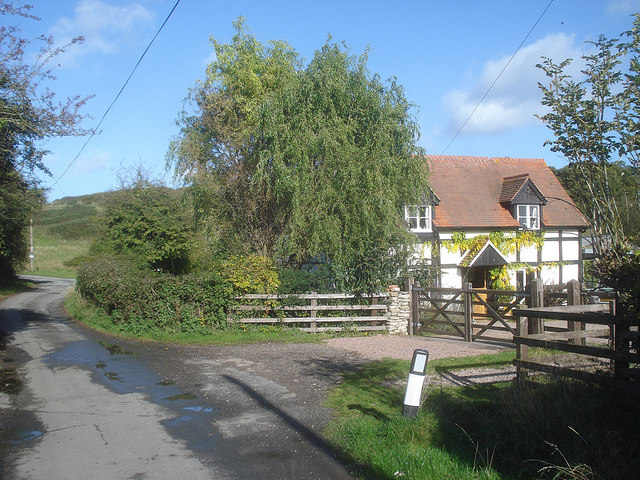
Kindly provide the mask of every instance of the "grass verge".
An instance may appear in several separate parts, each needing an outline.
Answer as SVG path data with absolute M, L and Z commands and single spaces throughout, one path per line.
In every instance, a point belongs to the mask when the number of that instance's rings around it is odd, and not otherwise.
M 75 267 L 66 266 L 66 262 L 78 256 L 86 254 L 88 252 L 91 240 L 87 239 L 63 239 L 53 236 L 49 236 L 43 233 L 38 232 L 34 236 L 34 253 L 33 272 L 28 266 L 20 272 L 21 274 L 55 277 L 60 278 L 75 278 Z
M 410 420 L 400 415 L 409 362 L 384 360 L 366 365 L 359 372 L 346 375 L 343 382 L 331 391 L 325 405 L 336 413 L 325 431 L 329 441 L 348 457 L 359 479 L 524 479 L 539 478 L 572 479 L 609 479 L 630 478 L 640 468 L 640 400 L 638 396 L 582 383 L 544 377 L 533 383 L 514 385 L 510 383 L 427 389 L 423 406 L 417 418 Z M 487 356 L 464 358 L 468 369 L 488 363 Z M 461 359 L 441 359 L 438 367 L 449 369 L 459 368 Z M 495 364 L 505 361 L 505 354 L 497 354 Z
M 0 288 L 0 300 L 1 300 L 9 296 L 26 290 L 35 286 L 37 284 L 21 279 L 17 279 L 9 285 Z
M 139 335 L 135 335 L 123 329 L 122 325 L 115 323 L 113 317 L 83 300 L 73 289 L 68 295 L 65 301 L 65 308 L 72 317 L 81 323 L 93 329 L 121 337 L 142 340 L 178 344 L 201 344 L 224 345 L 244 344 L 270 342 L 289 343 L 310 343 L 319 342 L 330 337 L 322 334 L 310 335 L 296 329 L 284 328 L 273 326 L 245 326 L 230 327 L 226 329 L 213 331 L 207 334 L 166 332 L 157 330 L 147 332 Z

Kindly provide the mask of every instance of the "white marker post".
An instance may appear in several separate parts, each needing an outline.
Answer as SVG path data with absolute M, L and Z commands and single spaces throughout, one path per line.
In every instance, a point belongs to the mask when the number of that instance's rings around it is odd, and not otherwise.
M 426 373 L 427 363 L 429 355 L 428 351 L 420 349 L 416 349 L 413 354 L 403 405 L 403 416 L 410 418 L 415 418 L 421 405 L 422 390 Z

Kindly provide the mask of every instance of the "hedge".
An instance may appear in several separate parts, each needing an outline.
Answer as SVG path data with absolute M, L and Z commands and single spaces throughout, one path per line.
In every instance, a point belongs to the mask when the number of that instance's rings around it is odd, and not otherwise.
M 112 258 L 101 258 L 81 265 L 77 270 L 76 290 L 83 298 L 112 316 L 114 322 L 124 331 L 137 334 L 158 330 L 170 333 L 182 332 L 187 333 L 210 333 L 227 326 L 227 311 L 234 297 L 234 289 L 231 283 L 218 273 L 176 276 L 139 267 L 126 259 Z

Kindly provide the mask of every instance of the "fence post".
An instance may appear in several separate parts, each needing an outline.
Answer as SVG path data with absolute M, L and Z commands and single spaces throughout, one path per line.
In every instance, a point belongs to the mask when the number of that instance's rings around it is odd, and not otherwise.
M 542 280 L 538 278 L 532 280 L 530 287 L 530 303 L 529 307 L 534 308 L 544 307 L 544 293 Z M 530 318 L 528 321 L 528 334 L 539 334 L 544 333 L 544 324 L 542 318 Z
M 419 316 L 419 292 L 414 291 L 415 282 L 415 278 L 411 277 L 407 277 L 405 281 L 405 288 L 409 293 L 409 314 L 407 330 L 409 336 L 414 335 L 414 324 L 418 322 Z
M 528 333 L 528 324 L 530 320 L 529 317 L 516 317 L 516 335 L 519 337 L 526 337 Z M 522 361 L 528 361 L 528 345 L 525 344 L 516 340 L 516 359 Z M 523 381 L 527 379 L 528 375 L 528 370 L 520 365 L 519 363 L 516 363 L 517 367 L 517 372 L 516 377 L 518 381 Z
M 581 298 L 580 285 L 577 280 L 570 280 L 567 285 L 567 305 L 572 306 L 581 304 Z M 577 322 L 567 320 L 567 327 L 569 331 L 576 331 L 585 330 L 585 326 L 584 322 Z M 586 345 L 586 337 L 570 339 L 568 343 Z
M 463 286 L 464 314 L 464 335 L 465 341 L 469 342 L 473 342 L 472 327 L 473 315 L 472 308 L 473 310 L 472 293 L 472 283 L 465 283 Z
M 614 347 L 616 351 L 624 352 L 628 354 L 630 349 L 630 327 L 619 299 L 616 294 L 615 305 L 614 322 Z M 629 367 L 629 362 L 627 361 L 614 360 L 614 377 L 618 378 L 623 377 L 623 370 L 627 370 Z
M 314 320 L 317 316 L 317 311 L 318 310 L 313 307 L 317 307 L 317 298 L 311 298 L 310 301 L 310 318 L 312 319 L 310 322 L 310 326 L 311 330 L 313 333 L 317 333 L 317 324 L 315 320 Z M 314 295 L 318 292 L 312 291 L 311 294 Z
M 379 297 L 378 297 L 373 294 L 370 297 L 370 305 L 375 306 L 379 305 Z M 373 317 L 378 316 L 378 311 L 377 309 L 374 309 L 370 310 L 369 315 Z M 380 323 L 376 321 L 372 321 L 371 324 L 372 325 L 376 326 Z

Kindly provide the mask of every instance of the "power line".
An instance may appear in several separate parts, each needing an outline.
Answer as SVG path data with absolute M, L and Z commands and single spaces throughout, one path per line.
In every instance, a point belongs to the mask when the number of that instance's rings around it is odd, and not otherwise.
M 489 87 L 475 107 L 446 146 L 440 155 L 443 155 L 458 136 L 474 114 L 488 95 L 494 86 L 520 50 L 552 4 L 554 0 L 550 0 L 549 3 L 531 28 L 509 60 L 502 69 L 494 81 Z
M 62 173 L 50 187 L 55 187 L 76 161 L 82 153 L 87 145 L 95 135 L 106 117 L 126 87 L 143 59 L 179 4 L 181 0 L 177 0 L 173 7 L 147 46 L 143 52 L 126 80 L 111 103 L 102 116 L 96 127 L 91 132 L 89 136 L 79 151 Z

